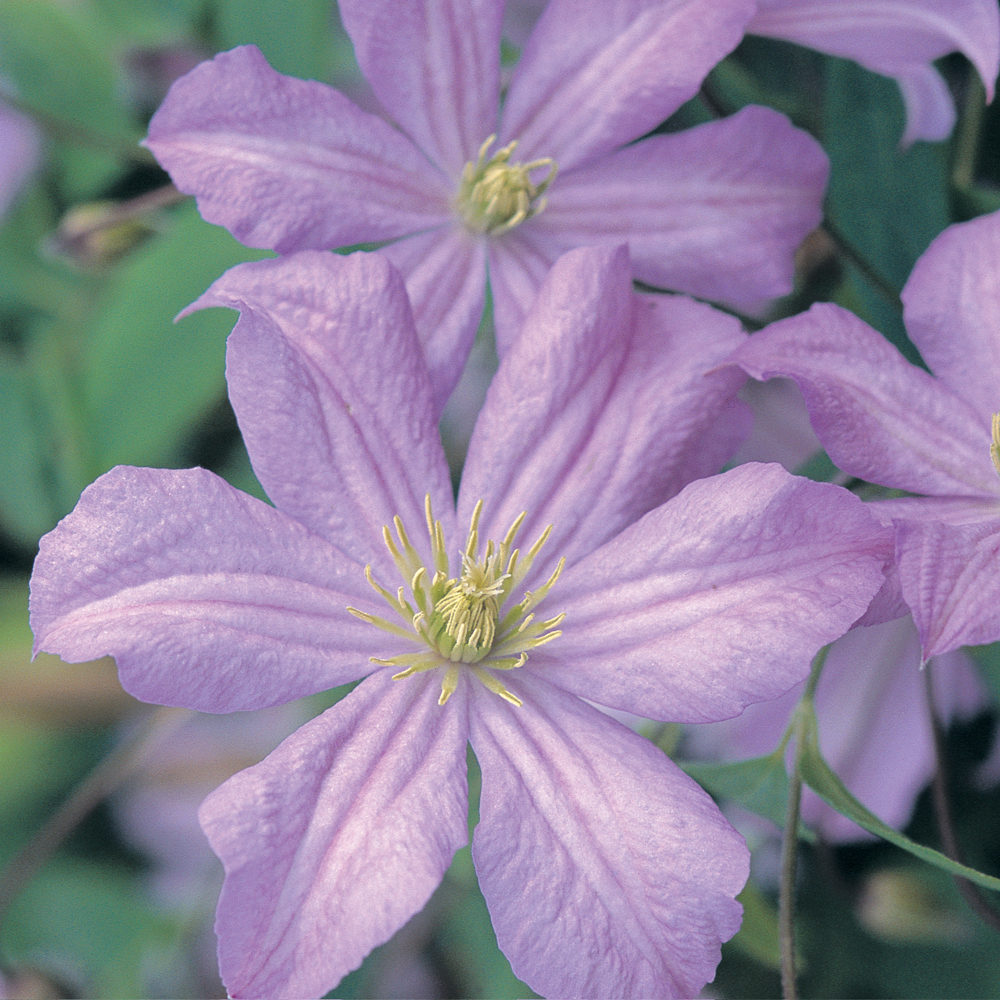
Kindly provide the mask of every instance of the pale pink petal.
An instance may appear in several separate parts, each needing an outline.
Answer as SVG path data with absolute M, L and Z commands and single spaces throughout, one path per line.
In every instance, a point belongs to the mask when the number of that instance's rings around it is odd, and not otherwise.
M 425 904 L 457 851 L 467 840 L 466 744 L 468 728 L 465 692 L 458 690 L 446 706 L 438 706 L 439 685 L 431 674 L 394 683 L 384 669 L 326 712 L 301 728 L 259 764 L 232 777 L 204 801 L 198 817 L 226 871 L 216 922 L 222 977 L 232 997 L 300 998 L 322 996 Z
M 734 900 L 748 874 L 748 851 L 707 795 L 650 742 L 576 698 L 533 677 L 518 677 L 509 683 L 525 704 L 515 709 L 477 685 L 470 708 L 471 740 L 483 774 L 480 820 L 473 839 L 473 856 L 499 944 L 516 974 L 543 995 L 558 997 L 693 997 L 713 977 L 720 958 L 720 946 L 740 925 L 740 907 Z
M 943 141 L 950 135 L 956 121 L 956 110 L 950 89 L 939 73 L 930 65 L 918 65 L 905 72 L 898 73 L 895 78 L 900 88 L 906 109 L 906 126 L 901 141 L 903 148 L 918 140 L 931 141 Z
M 37 648 L 77 663 L 109 654 L 116 658 L 123 686 L 141 700 L 214 712 L 253 710 L 282 703 L 353 680 L 368 673 L 372 628 L 346 612 L 348 604 L 370 609 L 378 599 L 368 590 L 362 567 L 286 515 L 236 490 L 211 473 L 200 469 L 177 471 L 116 467 L 85 490 L 75 510 L 41 541 L 32 581 L 31 618 Z
M 812 655 L 848 630 L 880 588 L 891 551 L 891 533 L 877 524 L 859 500 L 839 487 L 793 477 L 778 466 L 750 464 L 693 484 L 566 572 L 538 610 L 540 616 L 564 611 L 563 635 L 532 656 L 525 668 L 599 704 L 666 721 L 704 722 L 731 717 L 749 703 L 778 696 L 807 674 Z
M 461 375 L 483 314 L 486 280 L 486 249 L 484 240 L 471 234 L 460 226 L 452 225 L 391 244 L 376 252 L 388 258 L 404 277 L 417 329 L 431 375 L 436 410 L 439 414 Z
M 735 319 L 700 303 L 676 296 L 639 296 L 632 293 L 626 252 L 585 248 L 568 253 L 555 264 L 517 341 L 502 360 L 473 433 L 460 489 L 458 523 L 463 526 L 479 498 L 487 499 L 480 530 L 482 537 L 499 539 L 522 510 L 528 512 L 518 540 L 528 546 L 551 523 L 553 530 L 526 586 L 547 575 L 562 555 L 572 564 L 680 490 L 689 480 L 719 470 L 736 446 L 743 421 L 719 420 L 734 405 L 741 378 L 726 367 L 709 375 L 746 336 Z
M 973 406 L 987 425 L 991 414 L 1000 410 L 1000 270 L 1000 213 L 994 213 L 949 227 L 936 238 L 917 262 L 903 291 L 904 313 L 908 333 L 932 371 L 959 396 Z
M 795 250 L 806 235 L 820 223 L 829 161 L 816 141 L 770 109 L 751 106 L 728 118 L 669 135 L 656 135 L 583 167 L 561 173 L 543 212 L 522 228 L 535 228 L 563 247 L 628 242 L 636 278 L 647 283 L 750 309 L 792 290 Z
M 529 222 L 489 240 L 489 267 L 490 289 L 493 301 L 493 316 L 498 356 L 503 356 L 519 335 L 523 323 L 544 280 L 555 262 L 567 247 L 553 239 L 549 233 Z
M 228 344 L 227 369 L 231 398 L 259 481 L 275 504 L 361 561 L 396 571 L 381 539 L 382 528 L 398 514 L 408 526 L 424 525 L 424 498 L 429 492 L 436 513 L 450 533 L 452 502 L 450 478 L 439 437 L 429 378 L 401 278 L 387 261 L 366 253 L 344 257 L 320 251 L 304 251 L 293 256 L 239 265 L 225 273 L 191 308 L 224 305 L 242 312 Z M 427 535 L 411 527 L 417 547 L 426 548 Z
M 752 411 L 753 425 L 751 434 L 732 458 L 734 465 L 750 462 L 778 462 L 792 473 L 822 448 L 812 429 L 802 397 L 794 382 L 788 379 L 772 379 L 765 382 L 751 380 L 741 389 L 740 398 L 746 401 Z
M 588 0 L 552 0 L 534 29 L 517 66 L 505 101 L 500 142 L 519 141 L 518 154 L 525 158 L 554 157 L 562 171 L 636 139 L 669 117 L 683 102 L 695 94 L 711 68 L 737 45 L 756 5 L 748 0 L 609 0 L 599 3 Z
M 971 408 L 964 398 L 921 369 L 908 363 L 883 337 L 845 309 L 821 302 L 806 312 L 778 322 L 753 335 L 732 359 L 759 381 L 778 376 L 794 378 L 802 392 L 816 433 L 836 465 L 846 472 L 869 481 L 918 493 L 988 495 L 997 492 L 997 478 L 989 460 L 989 422 Z
M 361 111 L 338 92 L 324 84 L 287 77 L 272 70 L 256 46 L 247 46 L 217 55 L 176 82 L 150 124 L 147 144 L 180 190 L 197 196 L 199 211 L 206 220 L 225 227 L 244 244 L 287 252 L 309 248 L 325 248 L 393 238 L 441 224 L 448 219 L 452 184 L 403 136 L 380 118 Z
M 419 3 L 401 3 L 396 0 L 339 0 L 341 18 L 353 42 L 357 61 L 382 104 L 432 160 L 444 167 L 456 181 L 465 162 L 475 159 L 481 143 L 497 130 L 500 41 L 503 0 L 429 0 Z
M 27 179 L 40 163 L 42 150 L 42 139 L 40 131 L 33 121 L 0 102 L 0 220 L 4 216 Z
M 1000 513 L 995 506 L 991 516 L 984 518 L 977 510 L 967 510 L 963 518 L 957 502 L 950 502 L 946 511 L 941 503 L 929 500 L 919 507 L 912 505 L 911 515 L 919 512 L 919 518 L 896 521 L 897 557 L 902 594 L 913 612 L 926 657 L 938 655 L 965 645 L 980 645 L 1000 640 L 1000 581 L 996 569 L 1000 555 Z
M 963 52 L 977 68 L 991 98 L 1000 65 L 1000 15 L 995 0 L 759 0 L 759 12 L 746 28 L 747 32 L 785 39 L 825 52 L 852 59 L 876 72 L 892 76 L 905 72 L 914 65 L 929 62 L 955 50 Z

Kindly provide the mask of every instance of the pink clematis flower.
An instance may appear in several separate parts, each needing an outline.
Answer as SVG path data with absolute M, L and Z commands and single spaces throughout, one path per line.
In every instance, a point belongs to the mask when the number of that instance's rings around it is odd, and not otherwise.
M 884 338 L 851 313 L 832 304 L 817 304 L 807 312 L 771 325 L 749 339 L 732 358 L 756 379 L 788 376 L 799 384 L 818 436 L 835 463 L 853 476 L 922 496 L 876 502 L 875 509 L 894 523 L 901 592 L 915 619 L 927 658 L 967 645 L 1000 640 L 1000 582 L 994 569 L 1000 546 L 1000 477 L 990 457 L 1000 431 L 990 418 L 1000 407 L 1000 212 L 950 227 L 935 239 L 917 263 L 902 293 L 907 331 L 934 375 L 907 362 Z
M 221 54 L 178 81 L 151 122 L 147 144 L 182 191 L 196 195 L 202 215 L 250 245 L 288 251 L 391 241 L 382 251 L 404 275 L 441 406 L 457 379 L 482 314 L 488 265 L 500 354 L 506 350 L 549 267 L 562 252 L 575 246 L 629 244 L 636 279 L 749 309 L 791 289 L 794 248 L 819 221 L 828 165 L 820 146 L 774 111 L 753 106 L 723 121 L 636 142 L 692 96 L 712 66 L 736 45 L 756 6 L 751 0 L 631 0 L 613 4 L 552 0 L 534 30 L 513 75 L 499 117 L 502 0 L 341 0 L 340 11 L 360 65 L 394 125 L 359 109 L 331 87 L 276 74 L 253 46 Z
M 466 836 L 466 741 L 471 741 L 484 777 L 472 854 L 500 945 L 518 976 L 552 996 L 693 996 L 713 976 L 721 942 L 736 931 L 748 852 L 708 797 L 651 744 L 583 700 L 655 718 L 692 722 L 720 719 L 787 689 L 805 674 L 812 653 L 850 627 L 881 584 L 892 541 L 859 501 L 837 487 L 794 478 L 777 466 L 749 465 L 703 480 L 734 449 L 743 417 L 732 405 L 742 374 L 720 363 L 745 336 L 733 319 L 688 298 L 635 296 L 626 251 L 573 250 L 552 268 L 520 338 L 500 364 L 474 432 L 456 504 L 437 430 L 431 384 L 401 278 L 380 257 L 309 252 L 235 267 L 195 303 L 241 309 L 227 352 L 230 395 L 257 473 L 275 508 L 241 494 L 208 472 L 117 468 L 86 489 L 75 511 L 42 541 L 31 588 L 36 645 L 71 660 L 114 654 L 125 686 L 142 699 L 218 712 L 258 709 L 367 676 L 345 699 L 301 728 L 260 764 L 234 776 L 204 801 L 200 820 L 227 872 L 217 917 L 221 973 L 233 996 L 299 997 L 322 994 L 423 906 Z
M 906 106 L 907 123 L 902 142 L 905 146 L 916 140 L 942 140 L 950 134 L 955 121 L 955 107 L 947 85 L 932 65 L 933 60 L 957 50 L 965 54 L 981 76 L 991 101 L 1000 65 L 1000 14 L 995 0 L 758 0 L 758 12 L 746 28 L 748 33 L 784 39 L 830 54 L 852 59 L 869 69 L 897 79 Z

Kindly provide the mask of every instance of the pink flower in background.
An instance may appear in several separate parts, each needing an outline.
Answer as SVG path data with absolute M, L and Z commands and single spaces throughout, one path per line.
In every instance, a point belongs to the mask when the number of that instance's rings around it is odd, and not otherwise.
M 853 629 L 833 644 L 825 662 L 815 698 L 821 752 L 852 794 L 888 825 L 902 830 L 911 816 L 917 796 L 930 781 L 936 767 L 919 640 L 911 618 L 907 616 L 883 624 Z M 778 746 L 803 691 L 802 683 L 780 698 L 748 707 L 738 718 L 692 730 L 693 746 L 701 753 L 730 760 L 767 755 Z M 959 650 L 935 657 L 932 666 L 936 709 L 944 721 L 969 717 L 989 702 L 973 663 Z M 831 842 L 848 842 L 873 837 L 804 788 L 801 817 Z
M 41 136 L 37 127 L 30 119 L 0 102 L 0 221 L 4 216 L 26 180 L 38 166 L 41 158 Z
M 293 79 L 274 72 L 253 46 L 223 53 L 177 82 L 151 123 L 147 143 L 181 190 L 196 195 L 202 215 L 248 244 L 290 251 L 390 241 L 381 251 L 403 272 L 441 406 L 457 380 L 481 316 L 488 266 L 500 352 L 507 350 L 546 272 L 561 252 L 576 246 L 629 244 L 636 279 L 750 309 L 791 289 L 794 249 L 820 219 L 828 162 L 817 144 L 774 111 L 753 106 L 725 120 L 631 144 L 663 121 L 696 91 L 713 65 L 736 45 L 756 5 L 750 0 L 634 0 L 612 4 L 553 0 L 537 24 L 512 77 L 499 115 L 501 0 L 341 0 L 340 11 L 363 72 L 397 127 L 363 111 L 324 84 Z
M 402 282 L 381 258 L 311 252 L 236 267 L 197 303 L 241 309 L 227 352 L 230 393 L 257 474 L 277 509 L 245 496 L 208 472 L 116 468 L 87 489 L 75 511 L 43 540 L 31 584 L 36 645 L 73 661 L 111 652 L 126 687 L 143 699 L 219 712 L 257 709 L 367 676 L 353 692 L 207 798 L 200 819 L 227 872 L 217 918 L 222 975 L 233 996 L 321 995 L 423 906 L 466 836 L 466 740 L 471 741 L 483 773 L 480 816 L 471 851 L 497 936 L 517 975 L 549 996 L 693 996 L 713 975 L 722 942 L 737 929 L 748 853 L 710 799 L 655 747 L 582 700 L 661 719 L 694 722 L 730 717 L 749 702 L 776 696 L 802 677 L 815 650 L 845 632 L 880 586 L 890 541 L 862 504 L 840 488 L 793 478 L 777 466 L 749 465 L 703 480 L 735 447 L 737 372 L 719 364 L 745 336 L 734 319 L 686 298 L 634 295 L 626 252 L 588 249 L 566 254 L 546 280 L 521 337 L 501 362 L 473 435 L 456 505 L 437 431 L 431 386 Z
M 758 12 L 745 29 L 749 33 L 784 39 L 830 54 L 852 59 L 869 69 L 897 79 L 907 109 L 907 124 L 902 143 L 918 140 L 942 140 L 950 134 L 956 118 L 951 92 L 931 62 L 950 52 L 961 51 L 975 65 L 991 100 L 1000 66 L 1000 14 L 995 0 L 758 0 Z
M 798 382 L 819 439 L 837 466 L 858 478 L 923 496 L 880 501 L 874 505 L 880 517 L 894 522 L 900 587 L 918 627 L 925 657 L 1000 639 L 1000 578 L 995 570 L 1000 547 L 1000 475 L 991 460 L 991 445 L 997 443 L 997 430 L 991 431 L 991 415 L 1000 410 L 1000 212 L 950 227 L 937 237 L 916 264 L 902 294 L 907 331 L 934 375 L 907 362 L 885 339 L 850 312 L 830 304 L 814 305 L 808 312 L 775 323 L 751 337 L 732 358 L 756 379 L 786 376 Z

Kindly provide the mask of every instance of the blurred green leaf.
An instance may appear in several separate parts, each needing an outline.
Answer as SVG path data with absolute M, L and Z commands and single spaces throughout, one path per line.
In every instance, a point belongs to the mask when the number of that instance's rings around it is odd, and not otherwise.
M 754 813 L 772 821 L 780 828 L 784 825 L 788 790 L 788 780 L 782 753 L 776 752 L 769 755 L 736 762 L 719 763 L 711 762 L 681 762 L 679 766 L 690 776 L 715 796 L 735 802 Z
M 780 970 L 780 944 L 777 909 L 771 901 L 767 899 L 755 883 L 750 880 L 736 899 L 743 905 L 743 920 L 739 931 L 731 940 L 730 945 L 769 968 Z M 801 959 L 797 964 L 801 967 Z
M 839 812 L 867 830 L 905 850 L 923 860 L 954 875 L 960 876 L 988 889 L 1000 892 L 1000 879 L 967 867 L 928 847 L 917 843 L 885 824 L 853 797 L 823 758 L 819 749 L 817 723 L 814 708 L 808 701 L 803 701 L 796 710 L 803 714 L 802 741 L 800 768 L 803 780 L 826 802 Z
M 247 249 L 235 241 L 224 229 L 202 222 L 192 202 L 181 207 L 171 218 L 169 231 L 136 252 L 111 280 L 106 306 L 93 327 L 90 345 L 80 369 L 84 407 L 91 420 L 98 465 L 102 471 L 116 464 L 159 465 L 176 459 L 176 447 L 195 422 L 224 392 L 224 343 L 237 318 L 233 311 L 216 309 L 199 312 L 174 324 L 176 314 L 200 295 L 226 269 L 242 261 L 268 256 L 268 252 Z
M 323 80 L 327 78 L 331 65 L 332 23 L 331 4 L 326 0 L 217 0 L 217 28 L 220 47 L 224 49 L 250 43 L 259 46 L 272 67 L 282 73 L 302 78 Z

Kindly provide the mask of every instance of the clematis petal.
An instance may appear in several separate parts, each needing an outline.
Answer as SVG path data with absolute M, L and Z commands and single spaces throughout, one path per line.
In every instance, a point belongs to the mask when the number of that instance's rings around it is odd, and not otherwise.
M 873 71 L 892 76 L 905 72 L 916 64 L 928 63 L 954 50 L 962 51 L 977 69 L 992 100 L 994 83 L 1000 70 L 1000 15 L 994 0 L 759 0 L 759 11 L 747 27 L 747 32 L 789 40 L 825 52 L 854 60 Z
M 731 358 L 755 378 L 792 377 L 802 391 L 815 431 L 834 462 L 845 471 L 866 480 L 918 493 L 986 495 L 996 493 L 996 474 L 989 460 L 990 430 L 988 420 L 974 411 L 964 398 L 921 369 L 908 363 L 884 338 L 847 310 L 821 302 L 806 312 L 770 325 L 750 338 Z
M 39 129 L 32 120 L 0 102 L 0 221 L 4 217 L 23 185 L 40 163 L 42 152 L 42 136 Z
M 116 658 L 123 686 L 138 698 L 163 705 L 180 705 L 208 712 L 248 711 L 286 702 L 356 679 L 367 672 L 371 627 L 347 614 L 347 605 L 373 606 L 361 567 L 284 514 L 236 490 L 203 469 L 176 471 L 117 467 L 86 488 L 75 510 L 42 539 L 32 578 L 31 620 L 37 651 L 53 652 L 74 663 L 110 654 Z
M 906 110 L 906 124 L 900 146 L 907 147 L 917 140 L 932 141 L 944 141 L 951 133 L 957 116 L 953 98 L 947 84 L 932 65 L 919 65 L 903 73 L 897 74 L 895 78 L 900 88 Z
M 480 496 L 488 498 L 480 529 L 484 538 L 500 538 L 521 511 L 529 512 L 519 537 L 530 544 L 550 522 L 554 529 L 525 585 L 546 577 L 561 555 L 571 564 L 679 491 L 689 480 L 718 470 L 735 448 L 743 429 L 735 396 L 743 380 L 719 364 L 746 337 L 736 320 L 701 303 L 674 296 L 636 296 L 631 290 L 627 251 L 584 248 L 565 254 L 555 265 L 517 341 L 502 360 L 471 440 L 460 490 L 458 520 L 462 525 Z
M 1000 276 L 996 263 L 1000 258 L 1000 213 L 993 213 L 948 228 L 936 238 L 917 262 L 903 291 L 904 315 L 909 335 L 934 373 L 960 397 L 972 405 L 988 426 L 991 413 L 1000 411 L 1000 296 Z
M 597 4 L 584 0 L 551 0 L 529 39 L 512 78 L 502 117 L 501 143 L 519 140 L 518 154 L 525 158 L 554 157 L 562 172 L 637 138 L 667 119 L 684 101 L 693 96 L 712 67 L 738 44 L 756 6 L 748 0 L 621 0 Z
M 429 0 L 423 3 L 400 3 L 396 0 L 339 0 L 341 19 L 353 42 L 356 59 L 382 104 L 423 150 L 455 179 L 488 136 L 495 133 L 499 98 L 499 64 L 501 25 L 504 5 L 502 0 Z
M 564 573 L 548 602 L 567 616 L 563 635 L 524 667 L 599 704 L 666 721 L 705 722 L 731 717 L 751 703 L 778 696 L 807 674 L 811 656 L 849 629 L 881 586 L 891 551 L 891 532 L 877 524 L 860 500 L 839 487 L 793 477 L 778 466 L 749 464 L 695 483 Z
M 199 812 L 200 822 L 227 872 L 216 917 L 220 970 L 231 997 L 292 998 L 323 995 L 426 903 L 467 834 L 466 744 L 468 728 L 464 691 L 457 691 L 444 709 L 437 704 L 439 686 L 429 674 L 395 683 L 381 670 L 331 709 L 299 729 L 261 763 L 232 777 L 205 800 Z
M 806 235 L 820 223 L 829 161 L 816 141 L 771 109 L 751 106 L 728 118 L 669 135 L 655 135 L 587 166 L 561 173 L 544 212 L 528 223 L 565 247 L 629 241 L 634 277 L 647 283 L 750 309 L 791 290 L 794 276 L 793 253 Z
M 376 252 L 387 258 L 403 275 L 433 384 L 436 413 L 440 413 L 462 373 L 483 314 L 486 280 L 486 253 L 484 242 L 457 226 L 448 226 L 390 244 Z
M 985 500 L 962 498 L 909 498 L 880 502 L 881 515 L 892 514 L 896 533 L 896 556 L 902 593 L 917 624 L 926 658 L 967 645 L 978 645 L 1000 640 L 1000 582 L 995 571 L 1000 551 L 1000 499 Z
M 497 353 L 502 357 L 517 338 L 542 284 L 555 262 L 567 248 L 559 241 L 554 240 L 549 232 L 534 225 L 533 220 L 489 241 L 489 269 L 490 289 L 494 305 L 493 316 Z
M 397 514 L 409 525 L 424 524 L 424 496 L 429 492 L 436 511 L 449 531 L 453 504 L 449 473 L 437 429 L 437 413 L 432 406 L 430 383 L 402 280 L 387 261 L 366 253 L 343 257 L 320 251 L 306 251 L 289 257 L 238 265 L 224 274 L 190 309 L 219 305 L 240 309 L 241 316 L 230 338 L 227 359 L 230 394 L 258 478 L 276 506 L 324 536 L 360 562 L 395 570 L 381 539 L 382 528 Z M 423 550 L 427 537 L 418 535 L 413 541 Z
M 394 238 L 441 224 L 450 214 L 451 185 L 404 136 L 376 116 L 363 112 L 338 92 L 324 84 L 287 77 L 272 70 L 256 46 L 247 46 L 217 55 L 176 82 L 151 121 L 146 143 L 181 191 L 197 196 L 199 211 L 207 221 L 226 227 L 241 243 L 286 252 L 309 248 L 325 248 Z
M 748 851 L 709 797 L 656 747 L 598 710 L 535 677 L 517 677 L 508 682 L 525 704 L 515 710 L 483 690 L 474 690 L 470 714 L 471 740 L 483 774 L 480 820 L 473 838 L 473 858 L 499 943 L 515 973 L 543 995 L 561 997 L 692 997 L 712 978 L 720 958 L 720 946 L 740 925 L 740 907 L 734 900 L 748 875 Z

